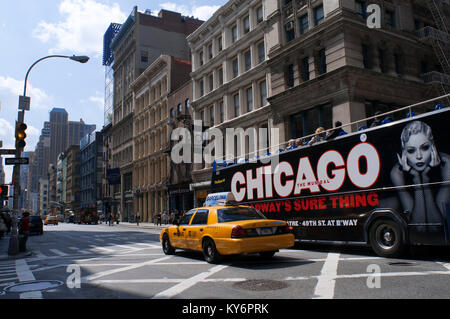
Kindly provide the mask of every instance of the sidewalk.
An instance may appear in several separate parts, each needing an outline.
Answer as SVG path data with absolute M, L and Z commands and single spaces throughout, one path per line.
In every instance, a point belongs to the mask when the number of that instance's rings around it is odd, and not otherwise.
M 0 261 L 9 260 L 14 260 L 24 258 L 31 256 L 33 252 L 27 246 L 27 251 L 25 252 L 19 252 L 18 254 L 10 256 L 8 253 L 10 239 L 10 235 L 5 234 L 1 240 L 0 238 Z
M 145 222 L 140 222 L 138 227 L 136 223 L 123 222 L 119 222 L 119 224 L 115 223 L 114 222 L 114 227 L 131 227 L 138 228 L 151 229 L 155 229 L 160 230 L 165 227 L 171 226 L 171 224 L 164 225 L 157 225 L 153 223 Z M 99 224 L 99 225 L 108 226 L 108 223 L 101 223 L 103 224 Z

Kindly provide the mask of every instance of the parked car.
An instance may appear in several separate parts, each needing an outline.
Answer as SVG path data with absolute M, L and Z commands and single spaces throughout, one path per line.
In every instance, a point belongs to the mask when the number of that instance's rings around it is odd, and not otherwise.
M 58 220 L 56 216 L 47 216 L 44 222 L 45 225 L 52 224 L 54 225 L 58 225 Z
M 30 216 L 30 234 L 35 233 L 42 235 L 43 233 L 43 222 L 41 217 L 37 215 L 32 215 L 34 216 Z

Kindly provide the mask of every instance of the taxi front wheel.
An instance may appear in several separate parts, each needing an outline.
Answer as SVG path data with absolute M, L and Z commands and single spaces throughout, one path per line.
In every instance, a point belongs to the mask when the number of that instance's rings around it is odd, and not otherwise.
M 203 253 L 205 260 L 209 263 L 217 263 L 221 261 L 222 260 L 222 256 L 220 254 L 217 250 L 213 240 L 209 238 L 206 238 L 203 242 Z
M 169 237 L 166 233 L 163 237 L 162 243 L 163 251 L 166 255 L 173 255 L 175 253 L 175 249 L 174 248 L 170 243 Z

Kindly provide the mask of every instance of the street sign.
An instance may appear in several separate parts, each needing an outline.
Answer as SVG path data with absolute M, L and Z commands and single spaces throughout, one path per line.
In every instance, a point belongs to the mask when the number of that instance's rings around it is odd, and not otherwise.
M 21 110 L 28 111 L 30 110 L 30 97 L 26 96 L 19 96 L 19 107 L 17 107 Z
M 5 165 L 28 165 L 29 163 L 29 158 L 5 158 Z
M 0 155 L 12 155 L 16 154 L 17 151 L 14 149 L 0 149 Z

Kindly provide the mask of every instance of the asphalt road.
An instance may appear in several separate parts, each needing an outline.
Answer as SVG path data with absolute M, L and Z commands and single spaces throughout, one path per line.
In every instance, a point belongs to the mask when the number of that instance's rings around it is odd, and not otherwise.
M 402 259 L 389 259 L 377 257 L 367 247 L 307 244 L 298 245 L 293 249 L 283 249 L 271 259 L 265 260 L 257 255 L 235 256 L 227 258 L 219 265 L 207 264 L 200 253 L 179 251 L 173 256 L 165 256 L 160 246 L 158 229 L 140 228 L 122 225 L 111 227 L 104 225 L 78 225 L 61 223 L 57 226 L 45 226 L 44 235 L 29 237 L 28 246 L 33 254 L 25 258 L 0 260 L 0 299 L 165 299 L 169 298 L 184 299 L 233 299 L 237 300 L 254 299 L 312 299 L 316 298 L 337 299 L 450 298 L 450 258 L 447 249 L 425 249 Z

